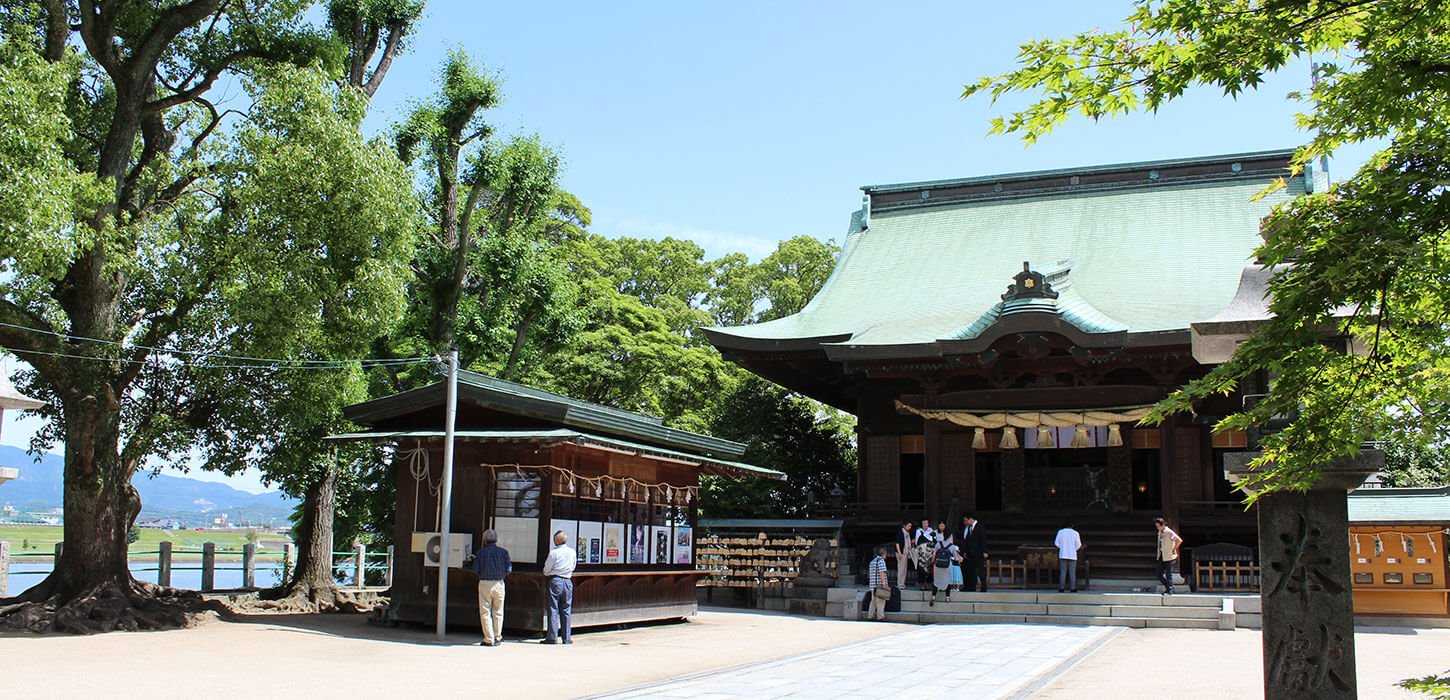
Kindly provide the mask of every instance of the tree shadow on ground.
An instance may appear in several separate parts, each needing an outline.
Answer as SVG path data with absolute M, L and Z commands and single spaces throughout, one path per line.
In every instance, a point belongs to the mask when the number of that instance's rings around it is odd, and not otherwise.
M 465 646 L 475 644 L 481 639 L 479 627 L 462 624 L 449 626 L 446 639 L 439 642 L 434 626 L 406 622 L 395 625 L 381 625 L 368 623 L 368 614 L 330 613 L 242 613 L 230 615 L 220 621 L 208 624 L 240 624 L 264 626 L 279 631 L 340 638 L 363 639 L 387 643 L 439 646 Z M 585 636 L 621 630 L 673 626 L 686 622 L 676 619 L 575 628 L 575 636 Z M 542 633 L 528 630 L 505 629 L 505 642 L 535 642 L 542 637 Z

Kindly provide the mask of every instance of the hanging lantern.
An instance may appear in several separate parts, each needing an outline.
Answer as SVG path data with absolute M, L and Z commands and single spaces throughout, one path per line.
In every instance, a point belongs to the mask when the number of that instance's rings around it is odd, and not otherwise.
M 985 430 L 979 427 L 974 429 L 974 434 L 972 442 L 972 449 L 981 450 L 986 448 Z
M 1113 447 L 1124 445 L 1119 424 L 1115 423 L 1108 426 L 1107 446 Z
M 1055 448 L 1055 442 L 1052 428 L 1045 426 L 1038 426 L 1037 431 L 1037 448 Z
M 1407 557 L 1414 557 L 1414 548 L 1413 541 L 1409 536 L 1401 534 L 1402 542 L 1402 546 Z
M 1380 535 L 1376 534 L 1374 537 L 1374 547 L 1373 556 L 1378 557 L 1382 555 L 1383 551 L 1383 542 Z
M 999 445 L 1000 449 L 1016 449 L 1020 446 L 1016 435 L 1015 428 L 1011 427 L 1006 427 L 1003 431 L 1003 435 Z
M 1073 436 L 1070 441 L 1069 446 L 1073 448 L 1084 448 L 1092 446 L 1092 441 L 1088 434 L 1088 428 L 1084 425 L 1076 425 Z

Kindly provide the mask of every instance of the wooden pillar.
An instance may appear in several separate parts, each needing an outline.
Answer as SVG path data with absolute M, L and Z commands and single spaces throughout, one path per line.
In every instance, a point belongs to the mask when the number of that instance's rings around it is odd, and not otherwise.
M 946 519 L 951 493 L 944 493 L 944 481 L 942 471 L 941 446 L 941 422 L 936 420 L 924 420 L 923 430 L 924 444 L 924 473 L 925 509 L 934 522 Z
M 1117 513 L 1126 513 L 1131 511 L 1133 487 L 1132 462 L 1131 448 L 1126 445 L 1107 448 L 1108 466 L 1109 505 L 1112 512 Z
M 8 581 L 10 561 L 10 545 L 8 541 L 0 540 L 0 597 L 9 597 L 8 590 Z
M 1015 513 L 1019 514 L 1025 512 L 1025 454 L 1023 448 L 1002 450 L 1002 496 L 1003 512 L 1008 513 Z
M 941 436 L 941 460 L 943 477 L 946 485 L 945 491 L 949 497 L 953 492 L 959 495 L 962 513 L 974 512 L 976 508 L 975 488 L 976 484 L 975 469 L 975 452 L 971 446 L 972 431 L 944 430 Z
M 172 559 L 173 542 L 164 540 L 159 543 L 158 562 L 158 585 L 165 587 L 171 587 Z
M 1159 462 L 1161 502 L 1163 512 L 1170 522 L 1179 523 L 1179 513 L 1176 480 L 1176 471 L 1174 467 L 1176 447 L 1176 437 L 1171 421 L 1166 421 L 1158 426 L 1160 438 L 1160 458 Z
M 857 487 L 856 491 L 858 503 L 871 503 L 876 502 L 876 495 L 872 491 L 871 484 L 868 478 L 869 469 L 866 444 L 867 436 L 861 429 L 858 422 L 855 432 L 856 437 L 857 477 Z
M 255 588 L 256 545 L 250 542 L 243 545 L 242 578 L 242 588 Z
M 384 577 L 385 577 L 384 584 L 385 587 L 391 588 L 393 580 L 394 545 L 389 544 L 387 548 L 386 565 Z
M 201 592 L 212 592 L 215 588 L 215 543 L 206 541 L 203 545 L 202 558 L 201 587 Z

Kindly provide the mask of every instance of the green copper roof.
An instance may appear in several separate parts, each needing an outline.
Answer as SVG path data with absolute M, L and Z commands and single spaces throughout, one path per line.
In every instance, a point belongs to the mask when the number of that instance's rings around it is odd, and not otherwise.
M 986 196 L 969 192 L 941 205 L 929 204 L 936 191 L 921 190 L 919 204 L 896 203 L 884 213 L 856 211 L 835 270 L 815 298 L 796 315 L 752 326 L 706 329 L 713 341 L 724 348 L 814 339 L 833 355 L 857 348 L 918 345 L 974 338 L 1006 312 L 1001 295 L 1026 260 L 1039 272 L 1067 265 L 1071 284 L 1058 299 L 1031 301 L 1083 331 L 1142 333 L 1183 330 L 1193 322 L 1212 318 L 1230 304 L 1253 251 L 1260 243 L 1260 221 L 1276 205 L 1305 192 L 1303 178 L 1289 178 L 1287 187 L 1256 202 L 1253 197 L 1284 171 L 1239 172 L 1238 163 L 1227 157 L 1184 162 L 1202 170 L 1214 169 L 1213 177 L 1160 178 L 1156 169 L 1138 182 L 1087 189 L 1092 170 L 1052 172 L 1052 176 L 1074 184 L 1027 190 L 1021 176 L 1003 176 L 1003 181 L 1020 190 L 993 197 L 988 177 L 963 182 L 988 190 Z
M 1057 315 L 1081 330 L 1091 333 L 1103 333 L 1128 330 L 1124 325 L 1106 316 L 1081 297 L 1072 286 L 1069 276 L 1071 266 L 1070 261 L 1061 261 L 1052 269 L 1040 270 L 1051 287 L 1059 296 L 1055 298 L 1027 298 L 1002 301 L 994 305 L 971 325 L 949 339 L 959 340 L 970 339 L 979 336 L 1003 317 L 1015 314 L 1035 312 Z
M 1426 488 L 1364 488 L 1351 492 L 1348 499 L 1348 518 L 1350 522 L 1381 523 L 1399 522 L 1403 523 L 1450 524 L 1450 486 Z

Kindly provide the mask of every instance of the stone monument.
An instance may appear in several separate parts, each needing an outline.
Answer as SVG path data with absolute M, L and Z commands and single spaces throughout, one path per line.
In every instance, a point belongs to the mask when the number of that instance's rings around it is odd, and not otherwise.
M 828 589 L 835 586 L 838 578 L 835 560 L 835 549 L 827 538 L 817 538 L 799 563 L 797 573 L 792 583 L 792 598 L 790 602 L 790 611 L 797 614 L 824 615 Z
M 1346 495 L 1384 465 L 1383 452 L 1369 450 L 1334 461 L 1322 467 L 1322 477 L 1305 492 L 1289 491 L 1264 494 L 1257 501 L 1261 578 L 1263 667 L 1266 700 L 1309 699 L 1339 700 L 1357 698 L 1353 607 Z M 1226 453 L 1225 472 L 1235 484 L 1256 471 L 1248 465 L 1259 452 Z

